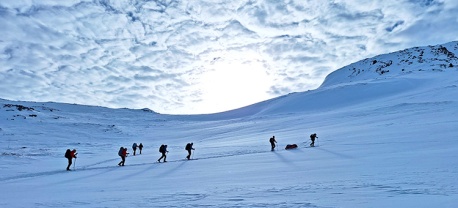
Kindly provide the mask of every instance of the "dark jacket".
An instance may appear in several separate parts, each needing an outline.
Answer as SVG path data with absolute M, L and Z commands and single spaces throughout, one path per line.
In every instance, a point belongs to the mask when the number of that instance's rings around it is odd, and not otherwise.
M 160 150 L 159 148 L 159 152 L 163 153 L 163 154 L 167 152 L 167 145 L 161 145 Z
M 192 148 L 193 144 L 192 143 L 188 143 L 185 148 L 185 150 L 189 150 L 187 151 L 192 150 L 193 150 L 193 146 Z

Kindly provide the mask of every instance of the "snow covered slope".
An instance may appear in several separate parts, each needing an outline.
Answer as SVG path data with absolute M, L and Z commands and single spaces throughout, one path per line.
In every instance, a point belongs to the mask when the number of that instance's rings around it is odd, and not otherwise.
M 458 162 L 455 158 L 458 152 L 458 71 L 452 57 L 444 59 L 444 63 L 452 63 L 453 67 L 440 68 L 439 55 L 434 60 L 432 51 L 425 51 L 422 56 L 434 61 L 419 63 L 414 62 L 402 71 L 394 60 L 401 52 L 378 56 L 375 64 L 393 60 L 386 73 L 378 74 L 372 58 L 343 68 L 330 75 L 320 89 L 288 95 L 236 110 L 212 115 L 189 115 L 177 116 L 157 114 L 149 110 L 112 109 L 100 107 L 53 103 L 37 103 L 0 100 L 0 203 L 1 207 L 279 207 L 455 207 L 458 203 Z M 129 156 L 124 167 L 116 166 L 120 159 L 116 154 L 120 146 L 130 147 L 133 142 L 144 143 L 143 155 Z M 67 148 L 76 148 L 79 152 L 74 171 L 65 171 L 66 163 L 64 153 Z M 169 144 L 168 163 L 155 163 L 159 156 L 158 149 L 161 144 Z M 195 150 L 192 161 L 186 161 L 184 148 L 187 142 L 194 142 Z M 308 147 L 310 133 L 318 133 L 317 148 Z M 278 148 L 272 152 L 268 140 L 272 135 L 276 135 Z M 298 143 L 299 149 L 286 151 L 284 145 Z M 354 67 L 362 70 L 357 76 L 348 69 Z M 450 51 L 449 46 L 457 43 L 443 44 Z
M 446 80 L 442 78 L 450 76 L 455 77 L 458 67 L 458 42 L 456 41 L 440 45 L 421 47 L 417 47 L 378 56 L 360 61 L 344 67 L 335 71 L 327 76 L 324 82 L 318 89 L 310 91 L 290 94 L 253 105 L 249 107 L 235 110 L 223 114 L 227 115 L 244 116 L 257 114 L 262 115 L 284 113 L 305 112 L 335 109 L 347 106 L 352 106 L 356 104 L 364 104 L 367 102 L 376 102 L 380 99 L 386 99 L 387 97 L 402 96 L 413 93 L 421 93 L 432 90 L 431 88 L 441 91 L 441 88 L 448 88 L 454 85 L 456 79 Z M 430 86 L 435 82 L 441 82 L 439 86 Z

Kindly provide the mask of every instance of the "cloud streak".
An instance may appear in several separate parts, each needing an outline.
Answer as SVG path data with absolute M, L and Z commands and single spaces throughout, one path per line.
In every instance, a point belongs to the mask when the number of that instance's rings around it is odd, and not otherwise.
M 198 0 L 189 2 L 165 1 L 104 1 L 100 0 L 74 1 L 24 1 L 0 1 L 0 80 L 0 97 L 15 100 L 50 101 L 97 105 L 119 108 L 149 108 L 161 113 L 183 114 L 208 113 L 228 110 L 296 91 L 304 91 L 318 87 L 327 74 L 339 68 L 367 57 L 415 46 L 438 44 L 457 40 L 458 29 L 456 15 L 458 11 L 458 2 L 446 0 L 362 2 L 358 1 L 333 1 L 323 2 L 286 0 L 282 1 L 212 1 Z

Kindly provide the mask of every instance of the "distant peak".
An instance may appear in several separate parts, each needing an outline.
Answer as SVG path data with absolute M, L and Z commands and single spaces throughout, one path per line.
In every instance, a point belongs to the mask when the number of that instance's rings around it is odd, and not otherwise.
M 333 72 L 327 76 L 321 87 L 326 87 L 338 84 L 363 80 L 368 79 L 373 79 L 388 75 L 395 75 L 405 73 L 411 73 L 417 71 L 443 71 L 458 68 L 458 41 L 455 41 L 444 44 L 432 46 L 416 47 L 411 48 L 391 53 L 379 55 L 371 58 L 368 58 L 341 68 Z

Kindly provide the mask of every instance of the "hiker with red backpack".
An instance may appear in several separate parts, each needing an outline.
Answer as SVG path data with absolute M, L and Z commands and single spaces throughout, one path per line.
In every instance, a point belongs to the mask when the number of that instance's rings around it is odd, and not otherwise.
M 70 166 L 72 165 L 72 161 L 74 157 L 76 161 L 77 156 L 76 158 L 76 155 L 79 153 L 76 153 L 76 149 L 70 150 L 71 149 L 67 149 L 65 154 L 65 158 L 69 159 L 68 160 L 68 165 L 66 169 L 68 171 L 72 170 L 70 168 Z
M 124 166 L 125 162 L 125 160 L 127 156 L 129 153 L 127 152 L 127 148 L 121 147 L 118 152 L 118 154 L 121 158 L 122 159 L 121 162 L 118 163 L 118 166 Z

